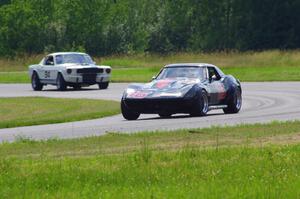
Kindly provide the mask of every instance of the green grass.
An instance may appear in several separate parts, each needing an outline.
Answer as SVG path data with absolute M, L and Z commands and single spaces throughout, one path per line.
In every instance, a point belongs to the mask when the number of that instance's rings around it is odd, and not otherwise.
M 225 74 L 230 74 L 234 76 L 242 81 L 252 82 L 261 81 L 300 81 L 300 67 L 226 67 L 222 68 Z M 153 76 L 154 76 L 159 72 L 160 68 L 115 68 L 112 73 L 112 77 L 111 82 L 149 82 Z M 27 72 L 2 72 L 0 75 L 0 83 L 29 83 L 30 81 L 29 77 Z
M 24 72 L 18 71 L 20 72 L 0 72 L 0 83 L 30 83 L 30 79 L 28 73 L 29 72 Z
M 275 66 L 273 67 L 230 67 L 222 68 L 225 74 L 230 74 L 234 76 L 242 81 L 254 82 L 259 81 L 300 81 L 300 67 L 278 67 Z
M 102 100 L 74 99 L 57 99 L 53 98 L 33 97 L 23 97 L 19 98 L 0 98 L 0 128 L 6 128 L 22 126 L 26 126 L 43 124 L 47 124 L 67 122 L 83 120 L 90 119 L 99 118 L 116 114 L 120 112 L 118 102 Z
M 180 130 L 171 132 L 142 133 L 129 135 L 119 134 L 109 134 L 105 136 L 80 139 L 64 140 L 51 140 L 38 142 L 25 139 L 12 143 L 4 143 L 0 145 L 0 192 L 1 198 L 300 198 L 300 172 L 300 146 L 299 141 L 300 121 L 282 123 L 276 122 L 269 124 L 243 125 L 232 127 L 215 127 L 203 129 Z M 286 145 L 292 141 L 293 145 Z
M 110 57 L 95 58 L 96 62 L 100 64 L 109 65 L 113 67 L 112 80 L 114 82 L 146 82 L 150 80 L 152 76 L 156 75 L 162 66 L 172 63 L 185 62 L 202 62 L 211 63 L 216 65 L 223 69 L 225 73 L 231 74 L 243 81 L 300 81 L 300 51 L 283 51 L 273 50 L 275 51 L 251 52 L 240 53 L 236 52 L 226 53 L 222 52 L 218 53 L 209 53 L 205 54 L 201 53 L 181 53 L 164 56 L 147 54 L 110 56 Z M 26 72 L 29 64 L 38 63 L 43 56 L 44 55 L 36 55 L 23 58 L 9 59 L 0 59 L 0 83 L 29 83 L 29 78 Z M 22 71 L 19 73 L 15 72 L 17 71 Z
M 167 64 L 174 63 L 184 63 L 188 62 L 205 63 L 211 63 L 221 67 L 254 67 L 252 66 L 261 67 L 300 67 L 300 50 L 290 51 L 286 51 L 272 50 L 274 51 L 252 52 L 231 52 L 227 53 L 223 52 L 211 53 L 177 53 L 164 56 L 160 55 L 146 54 L 135 55 L 125 56 L 118 56 L 104 57 L 101 59 L 96 59 L 96 61 L 105 64 L 113 66 L 117 68 L 133 68 L 135 67 L 142 68 L 149 67 L 147 68 L 160 67 Z

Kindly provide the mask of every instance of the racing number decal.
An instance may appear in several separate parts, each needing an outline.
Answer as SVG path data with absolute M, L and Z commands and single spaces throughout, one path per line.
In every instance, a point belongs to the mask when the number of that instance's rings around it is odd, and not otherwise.
M 155 85 L 156 88 L 162 89 L 168 86 L 169 86 L 172 81 L 173 80 L 165 79 L 167 80 L 162 80 L 158 81 Z
M 50 71 L 45 71 L 44 74 L 45 79 L 46 78 L 50 78 Z

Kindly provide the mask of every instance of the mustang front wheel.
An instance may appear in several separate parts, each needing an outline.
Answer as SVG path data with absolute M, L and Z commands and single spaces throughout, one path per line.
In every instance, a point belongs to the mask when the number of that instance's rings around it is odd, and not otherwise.
M 129 109 L 123 100 L 121 100 L 121 111 L 124 118 L 128 120 L 134 120 L 138 119 L 138 118 L 140 115 L 140 113 L 135 112 Z
M 57 88 L 59 91 L 63 91 L 66 90 L 67 86 L 65 81 L 62 75 L 59 73 L 57 77 L 56 84 Z
M 43 84 L 41 84 L 40 80 L 36 72 L 34 72 L 32 76 L 31 81 L 32 87 L 34 91 L 41 91 L 43 88 Z

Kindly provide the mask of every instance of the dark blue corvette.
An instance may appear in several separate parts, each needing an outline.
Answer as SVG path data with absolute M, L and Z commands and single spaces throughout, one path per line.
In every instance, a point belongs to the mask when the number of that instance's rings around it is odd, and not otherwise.
M 207 114 L 207 112 L 213 109 L 223 109 L 224 113 L 237 113 L 240 111 L 242 103 L 242 91 L 240 82 L 237 79 L 230 75 L 226 75 L 217 67 L 211 64 L 199 63 L 186 63 L 182 64 L 173 64 L 165 66 L 153 80 L 152 82 L 145 84 L 130 84 L 123 95 L 121 102 L 121 108 L 123 117 L 128 120 L 135 120 L 142 114 L 158 114 L 162 117 L 169 117 L 173 114 L 180 113 L 186 113 L 192 116 L 203 116 Z

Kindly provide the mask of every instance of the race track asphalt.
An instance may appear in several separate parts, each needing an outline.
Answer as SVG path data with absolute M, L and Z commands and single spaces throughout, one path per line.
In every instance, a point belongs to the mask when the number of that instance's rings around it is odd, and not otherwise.
M 213 125 L 232 125 L 246 123 L 264 123 L 276 120 L 284 121 L 289 120 L 300 120 L 300 82 L 254 82 L 252 83 L 242 83 L 243 95 L 243 103 L 242 110 L 237 114 L 226 115 L 220 110 L 210 111 L 207 117 L 190 117 L 186 115 L 176 115 L 168 119 L 162 119 L 155 115 L 143 115 L 136 121 L 127 121 L 120 115 L 99 119 L 58 124 L 44 125 L 14 128 L 4 129 L 0 129 L 0 142 L 7 141 L 12 141 L 20 137 L 33 139 L 37 140 L 55 138 L 74 138 L 98 135 L 102 135 L 108 132 L 114 132 L 131 133 L 143 131 L 170 130 L 186 128 L 198 128 L 209 127 Z M 78 91 L 69 90 L 64 92 L 57 92 L 53 86 L 45 87 L 45 90 L 38 92 L 33 92 L 29 84 L 0 84 L 0 97 L 42 96 L 47 97 L 72 98 L 107 99 L 120 101 L 123 92 L 128 84 L 122 83 L 114 83 L 106 90 L 98 90 L 97 87 L 92 87 Z

